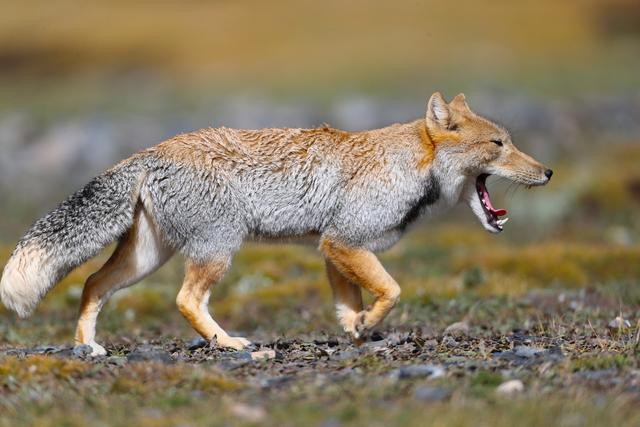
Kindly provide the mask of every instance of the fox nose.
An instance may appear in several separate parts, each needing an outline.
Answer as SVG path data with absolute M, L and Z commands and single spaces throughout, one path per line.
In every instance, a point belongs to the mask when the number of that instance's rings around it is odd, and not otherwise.
M 553 171 L 551 169 L 547 169 L 544 173 L 547 178 L 550 179 L 551 179 L 552 175 L 553 175 Z

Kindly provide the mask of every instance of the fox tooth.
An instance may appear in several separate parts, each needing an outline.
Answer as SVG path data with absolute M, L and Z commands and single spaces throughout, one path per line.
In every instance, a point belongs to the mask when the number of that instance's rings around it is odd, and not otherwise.
M 508 217 L 503 219 L 497 220 L 497 224 L 501 226 L 503 226 L 509 219 Z

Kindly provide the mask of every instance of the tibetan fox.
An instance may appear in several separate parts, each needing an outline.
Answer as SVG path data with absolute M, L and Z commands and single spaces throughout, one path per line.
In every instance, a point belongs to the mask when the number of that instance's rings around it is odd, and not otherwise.
M 233 256 L 246 239 L 269 240 L 313 239 L 324 257 L 339 322 L 346 332 L 358 341 L 387 315 L 399 298 L 401 289 L 373 254 L 393 246 L 416 219 L 442 212 L 464 199 L 487 231 L 498 234 L 504 227 L 506 210 L 493 207 L 486 185 L 487 176 L 494 175 L 528 186 L 545 185 L 553 172 L 516 148 L 504 128 L 473 113 L 461 93 L 448 104 L 439 92 L 430 97 L 424 119 L 364 132 L 347 132 L 331 128 L 239 130 L 226 128 L 206 129 L 180 135 L 130 157 L 101 174 L 38 221 L 23 236 L 5 267 L 0 284 L 0 295 L 4 304 L 22 317 L 29 315 L 43 296 L 71 270 L 117 239 L 119 243 L 106 265 L 88 278 L 83 290 L 75 342 L 91 346 L 94 356 L 107 353 L 95 340 L 96 319 L 105 302 L 117 290 L 135 284 L 165 263 L 177 251 L 186 257 L 186 274 L 176 302 L 180 312 L 204 339 L 216 338 L 219 346 L 241 349 L 250 344 L 246 338 L 229 336 L 210 315 L 207 305 L 212 286 L 218 282 L 229 268 Z M 363 307 L 361 288 L 373 294 L 375 301 L 368 310 Z

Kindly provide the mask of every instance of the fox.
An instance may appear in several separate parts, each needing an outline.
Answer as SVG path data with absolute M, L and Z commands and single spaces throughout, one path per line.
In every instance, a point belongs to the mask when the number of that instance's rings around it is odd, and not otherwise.
M 465 200 L 485 230 L 498 234 L 505 228 L 507 210 L 493 207 L 486 182 L 489 176 L 497 176 L 527 186 L 547 185 L 554 172 L 516 148 L 507 129 L 473 112 L 461 93 L 448 102 L 439 91 L 430 96 L 424 118 L 369 131 L 349 132 L 325 126 L 308 129 L 291 128 L 251 130 L 212 128 L 181 134 L 135 154 L 102 173 L 33 224 L 17 244 L 3 271 L 0 286 L 1 301 L 21 318 L 29 316 L 46 293 L 75 268 L 116 240 L 116 248 L 104 265 L 87 279 L 82 292 L 74 344 L 90 346 L 92 356 L 107 355 L 106 349 L 96 342 L 96 321 L 103 306 L 116 291 L 139 282 L 179 252 L 185 257 L 185 278 L 175 300 L 179 311 L 198 334 L 208 341 L 215 338 L 218 346 L 240 350 L 252 345 L 247 338 L 229 335 L 213 318 L 207 307 L 212 287 L 221 280 L 244 241 L 312 241 L 323 255 L 338 324 L 356 342 L 361 342 L 385 318 L 400 298 L 401 289 L 375 255 L 393 246 L 418 219 L 441 213 Z M 362 290 L 369 292 L 374 300 L 370 307 L 363 307 Z

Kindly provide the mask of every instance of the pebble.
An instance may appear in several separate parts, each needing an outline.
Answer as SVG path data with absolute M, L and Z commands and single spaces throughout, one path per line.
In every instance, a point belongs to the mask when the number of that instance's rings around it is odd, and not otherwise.
M 442 344 L 446 346 L 447 347 L 453 348 L 458 346 L 459 345 L 458 343 L 452 336 L 446 335 L 442 340 Z
M 524 391 L 524 385 L 522 381 L 517 379 L 509 380 L 499 385 L 496 390 L 496 393 L 503 395 L 513 395 Z
M 267 350 L 263 350 L 251 352 L 251 359 L 255 361 L 262 360 L 267 360 L 276 358 L 276 351 L 271 349 L 265 349 Z
M 540 355 L 545 354 L 547 350 L 543 348 L 527 346 L 516 346 L 513 351 L 515 356 L 526 358 L 531 358 Z
M 469 325 L 465 320 L 460 322 L 456 322 L 450 325 L 445 329 L 444 334 L 446 335 L 450 335 L 454 337 L 460 337 L 469 335 Z
M 173 363 L 174 361 L 170 354 L 166 351 L 153 349 L 149 350 L 145 349 L 136 349 L 127 355 L 127 361 L 132 362 L 155 361 L 166 363 Z
M 609 321 L 608 327 L 610 330 L 615 331 L 622 331 L 630 328 L 631 327 L 631 323 L 627 320 L 620 316 L 617 316 L 617 317 L 610 322 Z
M 193 351 L 194 350 L 208 346 L 208 342 L 204 339 L 200 337 L 196 337 L 190 341 L 188 345 L 188 349 Z
M 414 378 L 439 378 L 444 376 L 445 370 L 442 366 L 430 364 L 425 364 L 423 365 L 414 365 L 404 366 L 394 370 L 388 375 L 395 380 Z

